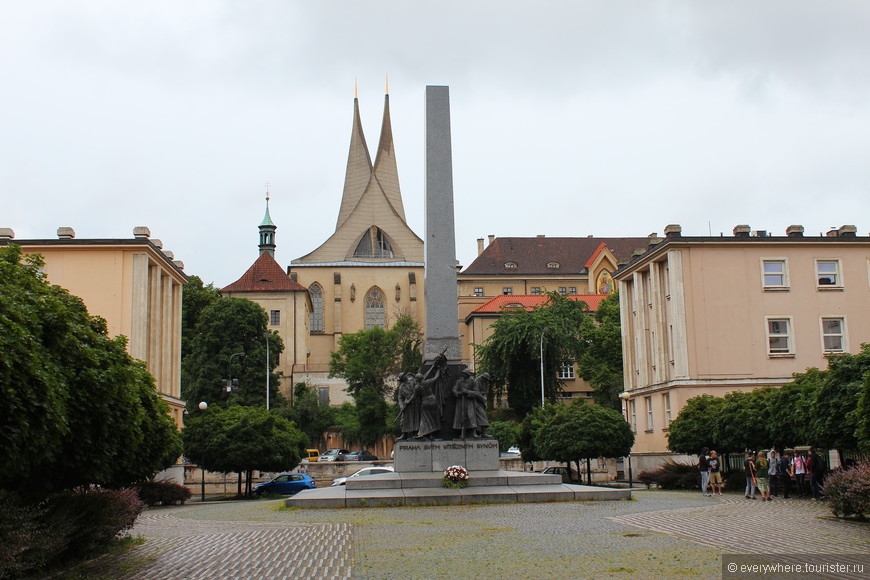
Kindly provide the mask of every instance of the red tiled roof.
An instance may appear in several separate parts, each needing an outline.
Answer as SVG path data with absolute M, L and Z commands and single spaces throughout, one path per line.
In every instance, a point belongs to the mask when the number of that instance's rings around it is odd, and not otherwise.
M 472 314 L 500 313 L 505 309 L 515 309 L 522 308 L 528 312 L 548 299 L 548 295 L 500 295 L 493 298 L 476 309 L 472 311 Z M 582 301 L 586 303 L 591 311 L 596 311 L 600 303 L 608 295 L 568 295 L 567 298 L 577 301 Z
M 239 280 L 227 286 L 220 291 L 224 292 L 290 291 L 307 291 L 305 287 L 292 280 L 270 254 L 263 252 Z
M 529 238 L 508 237 L 496 239 L 459 275 L 488 275 L 499 274 L 522 275 L 553 275 L 580 272 L 601 249 L 602 243 L 621 261 L 628 261 L 636 249 L 646 249 L 648 245 L 648 238 L 593 238 L 539 237 Z M 513 262 L 518 266 L 507 270 L 504 265 L 508 262 Z M 550 262 L 558 262 L 559 269 L 548 268 Z

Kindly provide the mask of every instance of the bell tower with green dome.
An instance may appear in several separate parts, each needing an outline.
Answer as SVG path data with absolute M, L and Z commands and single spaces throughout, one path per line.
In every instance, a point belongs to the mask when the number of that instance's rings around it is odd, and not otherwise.
M 267 183 L 266 192 L 266 208 L 264 217 L 259 227 L 259 254 L 268 253 L 273 259 L 276 246 L 275 241 L 275 234 L 277 227 L 271 220 L 269 209 L 269 186 Z

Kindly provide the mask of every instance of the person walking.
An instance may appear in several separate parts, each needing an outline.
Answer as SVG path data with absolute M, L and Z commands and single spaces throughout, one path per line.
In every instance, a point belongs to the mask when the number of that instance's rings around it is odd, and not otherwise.
M 783 499 L 790 499 L 791 478 L 794 476 L 792 463 L 791 452 L 786 450 L 784 455 L 780 459 L 778 467 L 779 478 L 783 487 Z
M 795 476 L 799 494 L 799 498 L 803 498 L 805 494 L 806 484 L 805 486 L 806 470 L 806 459 L 798 452 L 796 452 L 792 463 L 794 476 Z
M 752 451 L 748 452 L 744 461 L 744 470 L 746 478 L 745 499 L 756 499 L 755 495 L 756 491 L 756 466 L 753 458 L 754 455 Z
M 723 496 L 722 492 L 724 487 L 721 472 L 721 464 L 717 452 L 714 450 L 710 452 L 709 466 L 710 464 L 710 482 L 713 495 L 716 495 L 718 489 L 718 495 Z
M 708 485 L 710 477 L 710 469 L 708 452 L 710 451 L 705 446 L 701 451 L 699 455 L 698 469 L 699 469 L 701 480 L 701 491 L 703 496 L 710 496 L 711 494 L 707 492 Z
M 769 481 L 769 472 L 770 464 L 764 451 L 759 451 L 755 462 L 757 487 L 761 495 L 761 501 L 771 501 Z

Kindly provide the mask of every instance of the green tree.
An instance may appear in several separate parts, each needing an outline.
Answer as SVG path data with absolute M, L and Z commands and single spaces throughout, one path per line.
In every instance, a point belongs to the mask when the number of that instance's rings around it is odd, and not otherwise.
M 347 392 L 356 399 L 366 389 L 378 394 L 383 399 L 391 394 L 394 388 L 393 379 L 402 371 L 416 371 L 419 366 L 419 326 L 409 315 L 399 317 L 390 330 L 377 327 L 343 335 L 339 339 L 338 349 L 331 354 L 330 377 L 341 377 L 348 383 Z
M 213 282 L 204 287 L 202 279 L 194 275 L 189 277 L 188 282 L 184 287 L 182 302 L 182 312 L 181 329 L 182 335 L 181 344 L 182 360 L 190 354 L 192 347 L 192 340 L 203 311 L 221 298 L 219 291 L 214 287 Z
M 736 391 L 726 394 L 723 398 L 723 403 L 711 424 L 710 434 L 712 439 L 721 450 L 731 453 L 767 448 L 770 444 L 767 424 L 768 416 L 768 409 L 767 400 L 754 392 L 740 392 Z
M 837 354 L 828 356 L 828 368 L 813 404 L 810 419 L 812 442 L 817 446 L 829 449 L 858 449 L 858 441 L 856 434 L 859 422 L 858 409 L 859 396 L 866 376 L 870 369 L 870 344 L 863 344 L 858 354 Z
M 543 343 L 544 371 L 544 395 L 547 400 L 554 401 L 562 391 L 562 382 L 557 378 L 559 368 L 566 363 L 580 360 L 587 344 L 588 338 L 584 333 L 591 327 L 583 322 L 589 318 L 589 309 L 585 302 L 573 300 L 555 293 L 548 293 L 548 300 L 528 311 L 522 309 L 506 310 L 492 326 L 493 334 L 477 349 L 478 369 L 491 373 L 489 400 L 502 397 L 506 389 L 509 406 L 523 416 L 541 404 L 540 350 Z
M 518 446 L 520 429 L 520 425 L 512 421 L 492 421 L 489 426 L 488 430 L 489 434 L 499 442 L 499 451 L 504 452 L 512 446 Z
M 857 408 L 857 425 L 856 436 L 859 448 L 864 451 L 870 451 L 870 373 L 866 373 L 864 377 L 863 386 L 859 398 L 859 402 Z
M 335 414 L 332 407 L 328 405 L 320 405 L 315 387 L 305 382 L 298 382 L 294 389 L 294 406 L 276 409 L 276 413 L 292 421 L 301 429 L 308 439 L 310 445 L 316 446 L 325 430 L 333 425 Z
M 186 400 L 191 414 L 197 414 L 199 401 L 205 401 L 211 406 L 227 407 L 232 405 L 265 406 L 266 398 L 266 352 L 267 314 L 260 305 L 246 299 L 229 297 L 214 301 L 202 311 L 190 344 L 191 350 L 182 362 L 182 395 Z M 281 406 L 287 403 L 278 391 L 280 377 L 274 371 L 280 354 L 284 349 L 283 341 L 276 331 L 268 331 L 269 337 L 270 406 Z M 228 393 L 222 385 L 222 380 L 238 378 L 238 386 Z M 245 356 L 232 356 L 241 352 Z
M 23 256 L 17 245 L 0 248 L 0 386 L 0 465 L 0 486 L 34 495 L 89 484 L 117 487 L 147 479 L 173 463 L 180 453 L 180 440 L 174 424 L 168 415 L 168 407 L 155 390 L 154 381 L 142 362 L 128 356 L 125 336 L 109 337 L 104 319 L 90 316 L 81 299 L 52 284 L 39 271 L 43 263 L 41 256 Z
M 669 450 L 675 453 L 683 453 L 691 455 L 698 454 L 703 447 L 712 448 L 719 444 L 712 440 L 711 425 L 717 418 L 724 401 L 724 399 L 705 394 L 688 400 L 677 416 L 670 424 L 667 436 Z
M 210 407 L 198 416 L 190 418 L 182 433 L 186 456 L 210 471 L 227 473 L 236 472 L 244 475 L 246 479 L 245 495 L 250 495 L 252 471 L 285 471 L 295 468 L 299 463 L 307 443 L 305 435 L 290 421 L 263 407 L 232 406 L 225 409 L 218 407 Z
M 578 401 L 566 406 L 554 406 L 554 411 L 534 433 L 535 450 L 542 458 L 567 463 L 575 460 L 579 474 L 581 460 L 586 460 L 588 481 L 591 485 L 590 459 L 601 457 L 616 457 L 628 455 L 634 442 L 634 434 L 620 413 L 611 409 Z
M 586 346 L 578 360 L 579 375 L 590 383 L 593 389 L 593 396 L 597 404 L 620 411 L 621 407 L 619 395 L 624 390 L 619 300 L 618 293 L 614 292 L 601 301 L 593 317 L 584 317 L 582 321 L 583 329 L 582 335 L 586 340 Z

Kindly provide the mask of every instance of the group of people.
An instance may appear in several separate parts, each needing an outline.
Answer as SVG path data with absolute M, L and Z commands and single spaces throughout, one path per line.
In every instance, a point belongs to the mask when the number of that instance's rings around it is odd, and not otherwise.
M 398 439 L 428 439 L 437 438 L 442 428 L 442 421 L 449 423 L 450 417 L 444 417 L 445 402 L 448 395 L 456 399 L 453 409 L 452 428 L 458 431 L 461 439 L 465 439 L 467 435 L 474 437 L 485 437 L 489 424 L 486 413 L 485 398 L 489 374 L 485 372 L 478 376 L 465 368 L 451 388 L 445 383 L 449 376 L 445 357 L 443 353 L 436 358 L 428 372 L 424 375 L 420 373 L 404 373 L 399 376 L 398 402 L 400 410 L 396 421 L 401 425 L 402 434 Z
M 771 501 L 775 497 L 779 497 L 779 489 L 781 484 L 784 499 L 790 499 L 792 479 L 796 484 L 800 499 L 810 494 L 814 501 L 822 498 L 822 487 L 825 464 L 823 458 L 810 446 L 807 453 L 803 454 L 787 449 L 782 455 L 774 448 L 757 452 L 747 452 L 744 464 L 746 483 L 744 495 L 746 499 L 758 499 L 757 491 L 762 501 Z M 701 491 L 704 496 L 723 495 L 724 486 L 721 469 L 721 462 L 717 452 L 704 447 L 699 455 L 698 466 L 701 478 Z

